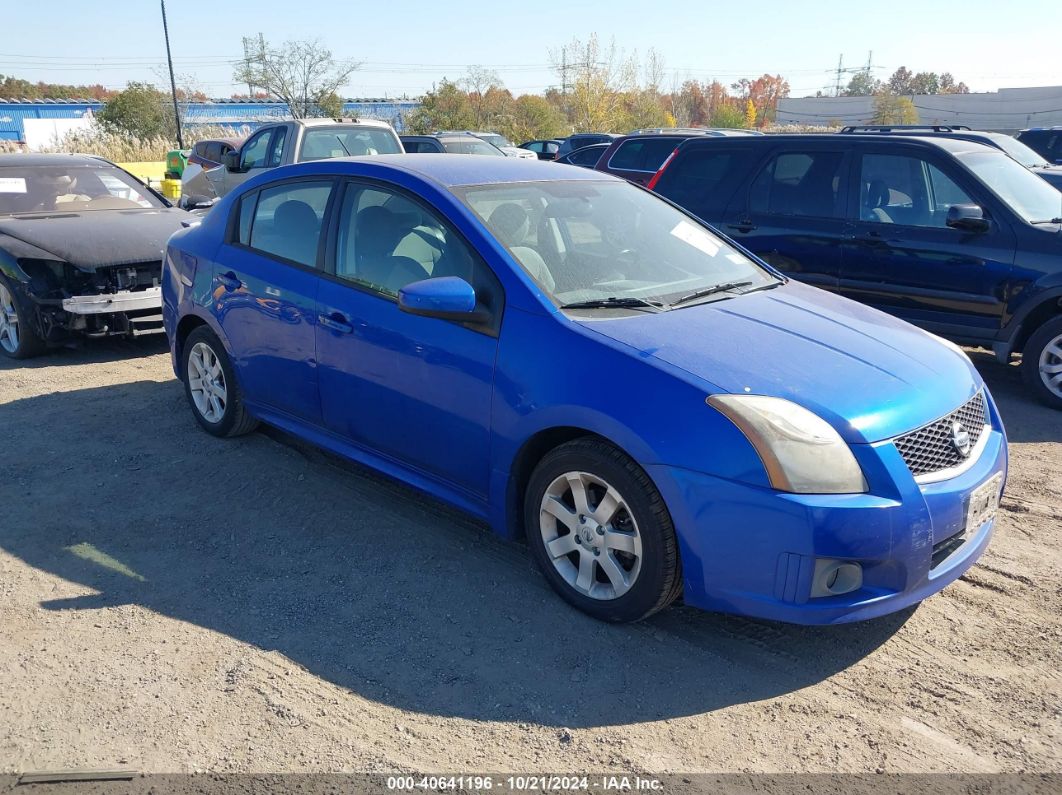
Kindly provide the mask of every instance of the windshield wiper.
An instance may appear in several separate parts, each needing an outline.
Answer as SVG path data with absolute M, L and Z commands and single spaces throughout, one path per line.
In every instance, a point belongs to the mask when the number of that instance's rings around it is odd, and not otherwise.
M 609 297 L 598 299 L 592 299 L 564 304 L 559 307 L 563 309 L 602 308 L 617 308 L 650 309 L 659 312 L 672 308 L 663 302 L 655 301 L 634 297 Z
M 1033 221 L 1029 222 L 1034 225 L 1045 224 L 1062 224 L 1062 216 L 1051 219 Z
M 711 287 L 692 292 L 671 303 L 671 307 L 676 307 L 682 304 L 704 297 L 733 290 L 738 288 L 752 285 L 753 281 L 736 281 L 717 284 Z

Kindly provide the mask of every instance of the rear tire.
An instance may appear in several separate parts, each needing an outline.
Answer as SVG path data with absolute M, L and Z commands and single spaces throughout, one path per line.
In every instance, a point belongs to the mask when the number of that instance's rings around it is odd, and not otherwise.
M 35 327 L 35 319 L 26 301 L 21 298 L 18 292 L 6 277 L 0 276 L 0 353 L 12 359 L 26 359 L 43 354 L 47 349 L 47 345 Z
M 210 434 L 220 437 L 232 437 L 247 434 L 257 427 L 258 421 L 246 411 L 232 364 L 221 342 L 208 327 L 202 326 L 190 332 L 183 345 L 182 352 L 182 372 L 186 395 L 195 417 L 200 426 Z
M 679 596 L 683 583 L 674 526 L 662 497 L 644 470 L 627 455 L 603 440 L 586 436 L 556 447 L 539 462 L 530 478 L 525 495 L 524 518 L 527 539 L 534 558 L 551 586 L 570 604 L 600 620 L 615 622 L 638 621 L 664 608 Z
M 1028 388 L 1043 403 L 1053 408 L 1062 410 L 1062 317 L 1056 317 L 1041 325 L 1029 338 L 1022 352 L 1022 376 Z

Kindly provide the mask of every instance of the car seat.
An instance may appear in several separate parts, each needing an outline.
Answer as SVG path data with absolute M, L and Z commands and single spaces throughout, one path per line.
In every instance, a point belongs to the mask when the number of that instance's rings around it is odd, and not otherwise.
M 556 286 L 553 276 L 539 252 L 526 245 L 530 226 L 529 214 L 518 204 L 513 201 L 499 205 L 491 212 L 488 223 L 499 239 L 532 277 L 552 293 Z
M 891 192 L 884 180 L 875 179 L 864 185 L 862 204 L 862 220 L 872 221 L 882 223 L 894 223 L 892 219 L 884 208 L 889 204 Z
M 399 215 L 380 205 L 373 205 L 365 208 L 358 212 L 355 223 L 356 257 L 354 276 L 357 280 L 371 284 L 396 295 L 400 289 L 411 282 L 429 278 L 429 272 L 419 263 L 410 257 L 394 255 L 399 242 L 412 230 Z

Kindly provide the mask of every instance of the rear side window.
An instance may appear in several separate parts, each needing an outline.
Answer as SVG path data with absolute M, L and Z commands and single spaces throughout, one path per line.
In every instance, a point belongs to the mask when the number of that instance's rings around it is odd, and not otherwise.
M 773 157 L 755 179 L 750 189 L 749 210 L 758 213 L 797 216 L 839 218 L 844 215 L 840 200 L 844 153 L 829 151 L 782 152 Z
M 253 249 L 307 266 L 316 266 L 322 224 L 332 188 L 332 181 L 308 181 L 285 184 L 261 190 L 253 213 L 249 235 L 249 245 Z M 244 208 L 241 204 L 241 239 Z
M 700 217 L 708 220 L 722 213 L 740 184 L 742 184 L 754 162 L 755 152 L 749 148 L 712 147 L 692 150 L 680 155 L 664 172 L 654 190 Z
M 649 138 L 645 139 L 632 139 L 625 142 L 621 145 L 609 160 L 608 167 L 619 170 L 632 170 L 650 173 L 655 173 L 663 162 L 678 145 L 680 141 L 673 139 Z

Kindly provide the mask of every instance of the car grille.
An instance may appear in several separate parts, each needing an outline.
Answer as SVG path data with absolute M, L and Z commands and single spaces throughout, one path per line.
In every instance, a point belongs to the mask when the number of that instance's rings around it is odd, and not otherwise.
M 971 449 L 977 444 L 986 423 L 986 410 L 983 392 L 979 392 L 968 402 L 952 413 L 919 429 L 897 438 L 894 443 L 912 473 L 916 476 L 934 473 L 963 463 L 967 458 L 955 446 L 952 439 L 952 423 L 958 421 L 963 425 L 969 434 Z

